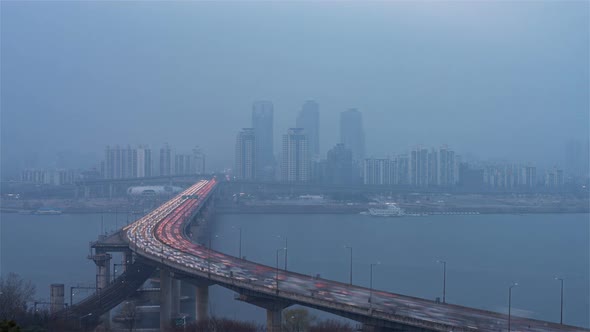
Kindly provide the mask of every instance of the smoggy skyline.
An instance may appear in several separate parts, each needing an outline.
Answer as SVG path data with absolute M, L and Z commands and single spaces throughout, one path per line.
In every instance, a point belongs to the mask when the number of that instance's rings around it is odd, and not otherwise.
M 274 105 L 274 145 L 294 122 L 305 100 L 317 100 L 320 111 L 320 152 L 322 156 L 339 141 L 339 112 L 356 107 L 363 115 L 367 156 L 383 156 L 403 152 L 415 144 L 430 146 L 447 144 L 460 154 L 471 153 L 483 159 L 530 161 L 547 166 L 563 163 L 563 146 L 568 139 L 587 139 L 589 123 L 588 2 L 543 2 L 303 3 L 239 3 L 1 2 L 1 98 L 1 143 L 3 172 L 16 171 L 28 154 L 38 154 L 40 163 L 50 164 L 58 152 L 87 167 L 101 159 L 106 144 L 149 144 L 156 150 L 165 142 L 183 152 L 198 144 L 207 155 L 209 170 L 233 165 L 235 138 L 240 129 L 251 126 L 252 103 L 257 100 L 271 100 Z

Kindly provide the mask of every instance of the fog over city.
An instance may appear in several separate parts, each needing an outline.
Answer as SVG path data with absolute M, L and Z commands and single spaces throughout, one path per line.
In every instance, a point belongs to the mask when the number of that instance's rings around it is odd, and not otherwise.
M 339 115 L 348 108 L 357 108 L 363 116 L 367 156 L 380 157 L 401 153 L 418 144 L 437 147 L 446 143 L 461 155 L 486 160 L 506 160 L 535 163 L 542 167 L 563 166 L 565 141 L 572 139 L 587 140 L 589 133 L 589 2 L 465 2 L 317 3 L 93 2 L 1 2 L 1 138 L 2 176 L 15 176 L 24 167 L 95 168 L 103 157 L 105 145 L 149 144 L 155 150 L 166 142 L 181 152 L 199 145 L 207 157 L 208 171 L 233 166 L 236 134 L 242 128 L 251 126 L 252 102 L 265 99 L 274 103 L 274 150 L 278 154 L 280 138 L 294 123 L 305 100 L 316 100 L 320 108 L 320 151 L 322 156 L 339 141 Z
M 323 332 L 524 332 L 590 332 L 590 1 L 216 1 L 0 1 L 0 331 Z

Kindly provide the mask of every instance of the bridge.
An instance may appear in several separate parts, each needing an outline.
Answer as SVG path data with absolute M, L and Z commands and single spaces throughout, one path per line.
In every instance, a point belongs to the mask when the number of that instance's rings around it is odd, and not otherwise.
M 155 271 L 159 269 L 160 285 L 160 328 L 164 329 L 170 326 L 171 319 L 179 307 L 179 280 L 196 286 L 197 309 L 195 315 L 197 319 L 207 319 L 208 287 L 214 284 L 236 291 L 236 299 L 267 309 L 267 331 L 281 331 L 281 314 L 283 309 L 293 305 L 300 305 L 339 315 L 362 323 L 365 331 L 442 331 L 469 332 L 528 331 L 548 332 L 553 331 L 590 331 L 582 328 L 509 315 L 451 304 L 432 301 L 314 277 L 284 270 L 256 263 L 222 253 L 191 241 L 191 237 L 207 219 L 208 214 L 213 209 L 215 193 L 218 187 L 217 179 L 200 181 L 140 219 L 107 238 L 93 244 L 95 252 L 91 257 L 97 265 L 99 279 L 97 286 L 100 291 L 80 303 L 58 312 L 56 316 L 79 320 L 100 317 L 138 289 Z M 123 251 L 125 255 L 125 273 L 109 283 L 110 251 Z

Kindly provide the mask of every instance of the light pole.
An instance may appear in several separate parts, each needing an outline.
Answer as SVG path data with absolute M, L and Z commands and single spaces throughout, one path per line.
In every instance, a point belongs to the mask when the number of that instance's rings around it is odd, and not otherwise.
M 81 329 L 82 327 L 82 320 L 85 318 L 93 315 L 93 313 L 89 313 L 89 314 L 84 315 L 79 318 L 79 323 Z M 86 331 L 86 325 L 88 324 L 85 324 L 83 330 Z
M 279 239 L 284 237 L 285 241 L 285 247 L 284 245 L 285 255 L 284 266 L 284 270 L 287 271 L 288 252 L 288 240 L 287 236 L 276 235 L 277 239 L 278 237 Z
M 211 262 L 212 238 L 211 234 L 209 232 L 208 251 L 207 259 L 208 263 L 208 274 L 210 278 L 211 272 Z M 216 235 L 213 237 L 217 238 L 220 236 Z
M 373 281 L 373 267 L 377 265 L 380 265 L 380 262 L 376 262 L 378 263 L 371 263 L 370 266 L 370 286 L 369 301 L 367 302 L 372 303 L 372 299 Z
M 446 267 L 447 261 L 437 260 L 437 263 L 439 263 L 443 264 L 443 295 L 442 302 L 445 303 L 446 303 Z
M 281 248 L 276 250 L 276 288 L 276 292 L 278 296 L 279 288 L 279 252 L 283 250 L 285 250 L 285 254 L 287 248 Z
M 560 324 L 563 324 L 563 295 L 564 283 L 564 279 L 562 278 L 555 277 L 555 280 L 559 280 L 561 285 L 561 289 L 560 304 Z
M 352 285 L 352 254 L 353 248 L 349 246 L 345 246 L 345 249 L 349 249 L 350 251 L 350 257 L 349 274 L 349 284 Z
M 508 320 L 508 332 L 512 331 L 511 330 L 511 296 L 512 288 L 519 285 L 515 281 L 509 288 L 509 303 Z
M 242 259 L 242 228 L 238 226 L 234 226 L 231 228 L 238 229 L 239 231 L 239 253 L 238 258 Z

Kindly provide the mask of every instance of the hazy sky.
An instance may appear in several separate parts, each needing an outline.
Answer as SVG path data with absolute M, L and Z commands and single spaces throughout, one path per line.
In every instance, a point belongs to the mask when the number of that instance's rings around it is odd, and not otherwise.
M 117 2 L 1 2 L 1 142 L 3 171 L 13 171 L 27 155 L 39 154 L 40 165 L 52 165 L 59 151 L 71 165 L 86 157 L 85 166 L 100 159 L 105 144 L 148 144 L 157 149 L 166 141 L 183 153 L 197 143 L 208 156 L 210 167 L 232 166 L 235 138 L 240 128 L 250 126 L 251 102 L 260 98 L 275 102 L 275 147 L 286 128 L 294 126 L 296 114 L 305 100 L 314 99 L 320 103 L 320 143 L 322 155 L 338 141 L 339 112 L 354 106 L 363 112 L 368 155 L 379 157 L 402 152 L 416 143 L 436 146 L 446 142 L 459 153 L 473 153 L 483 159 L 498 158 L 552 164 L 563 160 L 563 144 L 567 139 L 589 137 L 589 2 L 526 1 L 514 2 L 275 3 Z

